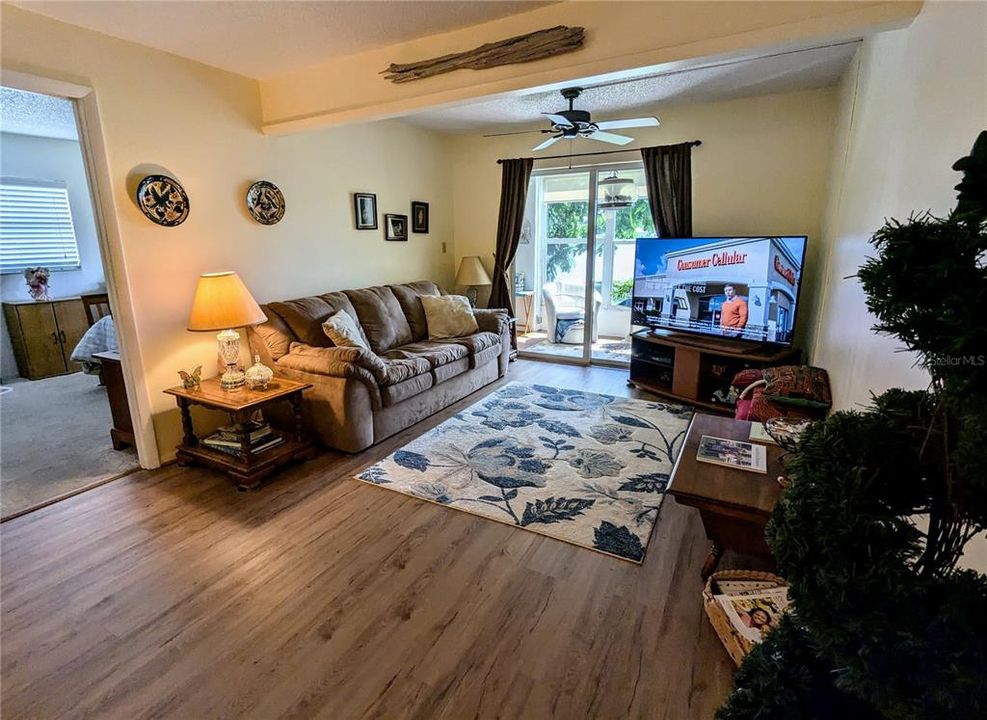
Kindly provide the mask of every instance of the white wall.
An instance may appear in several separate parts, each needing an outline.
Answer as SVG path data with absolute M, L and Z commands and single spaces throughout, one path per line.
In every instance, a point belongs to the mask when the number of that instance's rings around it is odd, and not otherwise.
M 129 284 L 134 306 L 141 367 L 162 459 L 170 458 L 181 434 L 175 402 L 160 391 L 178 383 L 177 369 L 203 363 L 207 375 L 215 374 L 216 342 L 211 334 L 191 334 L 184 330 L 197 276 L 204 271 L 237 270 L 259 302 L 300 296 L 333 289 L 427 278 L 446 283 L 452 278 L 451 252 L 442 255 L 442 242 L 451 242 L 450 187 L 438 135 L 393 122 L 275 137 L 261 134 L 258 89 L 255 81 L 3 5 L 2 60 L 4 68 L 38 74 L 95 88 L 108 155 L 116 220 L 122 237 L 124 268 L 115 269 L 117 281 Z M 131 199 L 127 176 L 143 164 L 158 164 L 176 174 L 190 196 L 190 218 L 178 228 L 161 228 L 144 217 Z M 430 201 L 432 233 L 411 236 L 408 243 L 385 243 L 382 232 L 353 230 L 350 192 L 377 192 L 379 212 L 410 212 L 410 200 Z M 250 183 L 262 177 L 278 184 L 286 196 L 287 211 L 283 222 L 269 228 L 252 221 L 244 209 L 244 192 Z
M 875 318 L 866 312 L 862 288 L 852 276 L 872 250 L 868 240 L 888 216 L 904 219 L 912 212 L 929 210 L 943 215 L 953 207 L 959 174 L 949 169 L 955 160 L 967 154 L 978 134 L 987 124 L 987 3 L 928 2 L 909 29 L 880 34 L 866 40 L 840 94 L 842 101 L 839 139 L 836 144 L 825 229 L 827 256 L 823 283 L 825 290 L 814 338 L 813 362 L 830 370 L 836 408 L 846 408 L 868 403 L 871 394 L 893 387 L 922 388 L 928 384 L 927 374 L 914 366 L 915 356 L 900 352 L 897 340 L 876 335 L 871 329 Z
M 50 289 L 52 297 L 64 297 L 77 295 L 83 292 L 100 290 L 104 285 L 103 273 L 92 207 L 80 145 L 76 140 L 55 139 L 0 132 L 0 175 L 10 178 L 61 181 L 66 183 L 81 263 L 81 269 L 52 272 Z M 0 275 L 0 296 L 4 301 L 29 299 L 22 273 Z M 4 319 L 0 342 L 0 375 L 5 378 L 18 376 Z
M 826 203 L 828 174 L 837 104 L 836 88 L 825 89 L 763 96 L 722 102 L 645 108 L 635 115 L 655 114 L 661 121 L 661 128 L 634 130 L 636 140 L 625 159 L 640 161 L 640 147 L 701 139 L 704 145 L 693 149 L 693 199 L 694 235 L 807 234 L 809 238 L 801 308 L 798 315 L 799 339 L 812 324 L 821 263 L 821 220 Z M 473 135 L 455 136 L 449 141 L 453 163 L 455 256 L 479 255 L 490 271 L 494 252 L 501 177 L 496 159 L 531 155 L 532 135 L 484 138 Z M 594 143 L 576 143 L 572 152 L 588 152 Z M 599 160 L 610 162 L 626 156 L 605 156 Z M 552 161 L 536 163 L 535 168 L 552 167 Z

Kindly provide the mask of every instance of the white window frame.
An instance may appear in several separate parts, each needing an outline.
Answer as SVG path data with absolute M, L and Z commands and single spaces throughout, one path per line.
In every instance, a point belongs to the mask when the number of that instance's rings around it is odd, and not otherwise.
M 0 274 L 19 274 L 28 268 L 42 266 L 54 271 L 81 269 L 81 260 L 66 182 L 2 177 L 0 181 Z

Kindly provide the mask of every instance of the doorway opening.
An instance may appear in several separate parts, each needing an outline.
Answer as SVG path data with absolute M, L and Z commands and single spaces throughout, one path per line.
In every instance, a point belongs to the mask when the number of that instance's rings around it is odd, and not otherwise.
M 6 520 L 129 473 L 139 467 L 125 381 L 106 277 L 97 212 L 73 100 L 0 86 L 0 298 L 4 304 L 0 328 L 0 436 L 3 456 L 0 471 L 0 519 Z

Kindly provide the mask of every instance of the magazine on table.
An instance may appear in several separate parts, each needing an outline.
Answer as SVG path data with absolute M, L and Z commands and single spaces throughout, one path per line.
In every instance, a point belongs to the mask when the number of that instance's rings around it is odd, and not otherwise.
M 714 599 L 722 606 L 728 619 L 739 634 L 752 642 L 760 642 L 768 631 L 776 627 L 789 605 L 787 587 L 776 587 L 770 589 L 738 595 L 715 595 Z
M 765 474 L 767 473 L 766 446 L 753 443 L 703 435 L 700 440 L 697 453 L 697 461 L 720 465 L 737 469 Z
M 777 582 L 769 580 L 719 580 L 716 584 L 717 594 L 732 595 L 742 595 L 765 590 L 777 587 Z

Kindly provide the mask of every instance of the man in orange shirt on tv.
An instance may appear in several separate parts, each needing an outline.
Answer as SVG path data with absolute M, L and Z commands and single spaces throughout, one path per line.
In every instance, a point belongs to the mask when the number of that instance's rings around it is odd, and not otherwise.
M 748 322 L 748 307 L 745 300 L 736 295 L 735 288 L 731 285 L 725 285 L 724 290 L 726 301 L 722 304 L 720 321 L 721 331 L 726 335 L 739 336 Z

